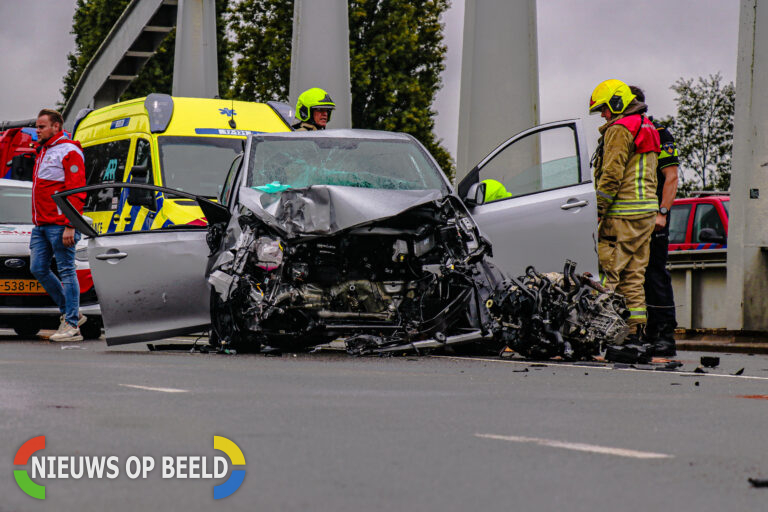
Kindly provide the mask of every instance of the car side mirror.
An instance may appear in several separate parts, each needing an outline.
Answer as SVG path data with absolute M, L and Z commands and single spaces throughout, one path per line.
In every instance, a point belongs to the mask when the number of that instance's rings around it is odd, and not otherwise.
M 702 242 L 715 243 L 722 244 L 726 243 L 726 237 L 718 234 L 716 230 L 712 228 L 702 228 L 699 234 L 699 240 Z
M 148 184 L 148 173 L 149 172 L 148 165 L 144 164 L 145 165 L 134 165 L 131 169 L 131 183 Z
M 464 197 L 464 202 L 469 206 L 476 206 L 484 204 L 485 202 L 486 184 L 482 182 L 478 182 L 470 186 L 465 198 Z
M 144 207 L 152 211 L 156 211 L 156 204 L 153 190 L 130 188 L 128 192 L 127 203 L 132 206 L 139 206 Z

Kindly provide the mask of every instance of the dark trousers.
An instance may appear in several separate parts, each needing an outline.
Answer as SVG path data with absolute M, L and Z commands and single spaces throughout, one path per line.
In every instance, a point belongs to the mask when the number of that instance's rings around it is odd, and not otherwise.
M 659 232 L 655 232 L 651 238 L 649 263 L 645 275 L 645 281 L 644 285 L 648 316 L 648 332 L 654 332 L 659 329 L 672 330 L 676 327 L 675 307 L 670 273 L 666 268 L 668 249 L 668 229 Z

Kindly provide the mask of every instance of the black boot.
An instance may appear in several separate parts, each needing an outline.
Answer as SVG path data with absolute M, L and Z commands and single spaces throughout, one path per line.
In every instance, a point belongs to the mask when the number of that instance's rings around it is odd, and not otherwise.
M 653 343 L 653 349 L 654 355 L 667 357 L 676 356 L 676 348 L 674 334 L 675 325 L 668 323 L 659 326 L 658 333 Z
M 638 324 L 633 332 L 626 338 L 621 346 L 612 345 L 607 347 L 605 355 L 605 360 L 620 363 L 633 364 L 637 363 L 644 364 L 650 363 L 653 355 L 652 346 L 646 342 L 645 329 L 643 324 Z

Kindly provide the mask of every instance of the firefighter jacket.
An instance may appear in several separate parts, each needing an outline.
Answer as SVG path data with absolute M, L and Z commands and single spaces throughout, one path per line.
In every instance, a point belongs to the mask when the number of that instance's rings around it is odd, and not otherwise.
M 307 122 L 302 122 L 295 125 L 293 125 L 294 131 L 314 131 L 319 130 L 317 126 L 311 123 Z
M 657 165 L 660 148 L 659 135 L 652 123 L 643 113 L 647 107 L 642 103 L 634 100 L 623 113 L 599 128 L 601 137 L 592 162 L 595 169 L 595 182 L 598 216 L 613 216 L 631 219 L 655 215 L 658 210 L 657 185 Z
M 61 131 L 43 144 L 40 148 L 35 163 L 33 174 L 32 204 L 33 222 L 36 226 L 45 225 L 63 225 L 71 227 L 70 223 L 57 206 L 51 197 L 56 193 L 81 187 L 86 185 L 84 158 L 79 142 L 70 140 L 65 132 Z M 85 197 L 85 192 L 68 197 L 70 203 L 82 214 Z

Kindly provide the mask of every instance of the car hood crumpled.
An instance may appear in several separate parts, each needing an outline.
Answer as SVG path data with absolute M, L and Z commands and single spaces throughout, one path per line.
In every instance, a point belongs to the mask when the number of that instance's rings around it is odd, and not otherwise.
M 306 188 L 285 190 L 279 195 L 266 193 L 246 187 L 240 189 L 239 200 L 240 204 L 252 211 L 259 219 L 282 232 L 288 238 L 310 235 L 329 235 L 352 227 L 395 216 L 414 207 L 440 199 L 444 193 L 438 190 L 387 190 L 331 185 L 316 185 Z

